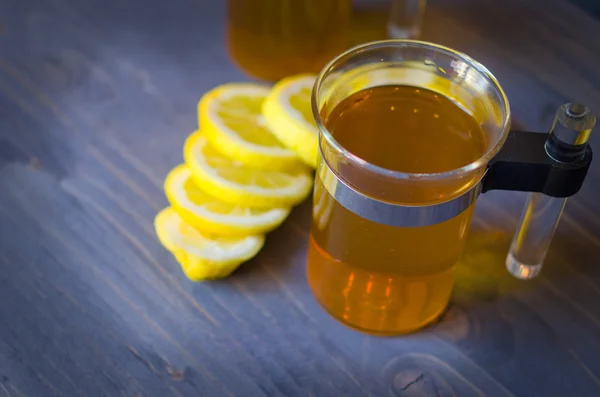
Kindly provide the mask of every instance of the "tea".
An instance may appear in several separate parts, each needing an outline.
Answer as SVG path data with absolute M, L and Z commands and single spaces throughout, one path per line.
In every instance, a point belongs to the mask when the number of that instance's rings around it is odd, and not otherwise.
M 316 178 L 313 221 L 309 246 L 307 275 L 310 287 L 320 304 L 333 316 L 349 326 L 368 332 L 383 334 L 393 334 L 413 331 L 436 319 L 445 309 L 451 293 L 454 280 L 454 267 L 462 251 L 473 207 L 445 222 L 421 227 L 396 227 L 372 222 L 359 216 L 340 205 L 325 189 L 321 180 Z M 360 91 L 351 95 L 338 104 L 324 120 L 327 129 L 344 148 L 367 162 L 390 170 L 408 173 L 438 173 L 460 168 L 478 159 L 485 151 L 485 136 L 478 122 L 460 106 L 444 96 L 426 89 L 408 86 L 381 86 Z M 431 184 L 430 191 L 421 193 L 434 197 L 447 197 L 449 186 Z
M 231 56 L 246 72 L 256 77 L 267 80 L 277 80 L 287 76 L 299 73 L 318 73 L 326 63 L 348 47 L 348 30 L 351 19 L 351 0 L 228 0 L 228 45 Z

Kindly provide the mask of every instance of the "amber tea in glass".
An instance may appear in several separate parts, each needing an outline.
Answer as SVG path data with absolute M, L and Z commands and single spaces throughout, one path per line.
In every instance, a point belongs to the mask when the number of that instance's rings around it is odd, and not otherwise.
M 330 59 L 348 47 L 348 30 L 351 19 L 351 0 L 228 0 L 227 32 L 229 53 L 237 64 L 250 75 L 265 80 L 277 80 L 290 75 L 301 73 L 318 73 Z
M 499 149 L 508 130 L 510 117 L 507 99 L 496 81 L 484 67 L 464 55 L 440 46 L 416 41 L 385 41 L 360 46 L 336 58 L 320 74 L 313 93 L 313 111 L 320 130 L 320 159 L 316 181 L 307 270 L 308 282 L 318 302 L 335 318 L 353 328 L 376 334 L 397 334 L 413 331 L 435 320 L 447 306 L 454 283 L 454 267 L 462 252 L 474 205 L 478 185 L 488 161 Z
M 384 332 L 389 330 L 408 331 L 417 328 L 437 317 L 447 304 L 453 283 L 453 268 L 461 253 L 471 213 L 471 208 L 443 223 L 419 228 L 395 227 L 366 220 L 348 210 L 333 200 L 329 221 L 322 228 L 315 224 L 310 242 L 309 281 L 319 300 L 326 303 L 328 310 L 348 323 L 362 329 Z M 459 168 L 478 159 L 485 151 L 485 138 L 481 127 L 471 115 L 445 96 L 424 88 L 402 85 L 390 85 L 365 89 L 351 95 L 336 106 L 325 121 L 325 125 L 339 144 L 369 163 L 400 172 L 443 172 Z M 331 200 L 330 194 L 320 186 L 315 201 Z M 442 186 L 430 186 L 430 191 L 420 193 L 433 196 L 445 193 Z

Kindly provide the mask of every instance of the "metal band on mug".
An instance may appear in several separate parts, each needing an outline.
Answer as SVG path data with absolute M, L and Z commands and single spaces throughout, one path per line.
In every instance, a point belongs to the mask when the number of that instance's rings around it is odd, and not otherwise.
M 367 196 L 346 184 L 331 170 L 325 160 L 320 160 L 318 172 L 322 183 L 331 196 L 346 209 L 367 220 L 386 225 L 400 227 L 415 227 L 433 225 L 446 221 L 460 214 L 474 203 L 482 190 L 481 180 L 465 193 L 448 201 L 431 205 L 417 206 L 394 204 L 375 199 Z

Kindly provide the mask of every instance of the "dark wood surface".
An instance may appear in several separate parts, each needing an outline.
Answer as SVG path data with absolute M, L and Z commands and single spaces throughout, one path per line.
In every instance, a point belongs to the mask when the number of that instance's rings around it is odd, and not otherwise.
M 151 225 L 155 213 L 167 203 L 160 186 L 168 170 L 181 161 L 181 142 L 196 125 L 195 106 L 200 94 L 218 84 L 247 78 L 231 64 L 224 47 L 224 2 L 215 0 L 142 1 L 92 0 L 7 0 L 0 2 L 0 397 L 107 396 L 460 396 L 599 396 L 600 388 L 600 161 L 596 161 L 581 193 L 569 201 L 541 278 L 531 282 L 518 282 L 505 272 L 503 262 L 525 195 L 493 192 L 481 197 L 449 311 L 438 324 L 414 334 L 397 338 L 378 338 L 354 332 L 336 323 L 317 306 L 306 285 L 304 270 L 310 203 L 302 204 L 279 230 L 273 233 L 261 254 L 225 281 L 196 284 L 188 282 L 171 256 L 158 244 Z M 516 120 L 525 128 L 547 130 L 560 103 L 579 100 L 600 112 L 600 22 L 563 0 L 430 0 L 423 37 L 463 50 L 490 67 L 510 96 Z M 591 144 L 600 150 L 600 134 L 595 134 Z

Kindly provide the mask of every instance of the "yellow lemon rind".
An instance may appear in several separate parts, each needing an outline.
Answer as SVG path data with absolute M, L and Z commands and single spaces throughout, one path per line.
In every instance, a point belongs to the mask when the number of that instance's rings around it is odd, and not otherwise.
M 198 125 L 214 147 L 223 154 L 235 159 L 250 167 L 271 170 L 289 170 L 299 167 L 299 161 L 294 151 L 284 147 L 268 147 L 246 141 L 239 136 L 221 121 L 216 114 L 215 108 L 218 104 L 219 98 L 237 94 L 242 95 L 266 97 L 269 92 L 269 88 L 262 85 L 251 83 L 230 83 L 219 86 L 203 95 L 198 104 Z
M 315 127 L 306 122 L 299 113 L 289 105 L 289 98 L 293 92 L 293 88 L 297 86 L 303 80 L 310 81 L 314 81 L 315 76 L 311 75 L 300 75 L 283 79 L 275 85 L 265 100 L 262 107 L 263 115 L 268 125 L 275 136 L 287 147 L 294 151 L 300 158 L 303 162 L 316 169 L 318 144 L 318 133 Z
M 176 234 L 170 227 L 171 218 L 178 216 L 172 208 L 166 207 L 156 215 L 154 223 L 155 231 L 160 242 L 177 260 L 186 276 L 193 281 L 198 281 L 222 278 L 229 275 L 243 263 L 251 259 L 257 255 L 264 245 L 265 240 L 264 236 L 248 236 L 240 239 L 240 242 L 246 244 L 242 251 L 236 256 L 232 256 L 231 250 L 228 251 L 229 257 L 219 258 L 199 255 L 199 252 L 191 252 L 196 248 L 192 246 L 183 247 Z M 178 221 L 183 222 L 182 218 Z M 203 238 L 208 239 L 205 235 Z
M 305 200 L 310 193 L 312 186 L 312 178 L 307 172 L 296 172 L 294 186 L 283 189 L 274 189 L 268 190 L 263 188 L 243 186 L 220 177 L 201 157 L 194 155 L 202 147 L 198 145 L 209 144 L 200 132 L 195 132 L 189 136 L 184 145 L 184 159 L 186 164 L 190 169 L 195 182 L 211 195 L 229 203 L 254 208 L 292 207 Z M 270 172 L 262 170 L 251 170 L 255 172 Z
M 286 219 L 290 212 L 290 208 L 275 208 L 267 210 L 258 216 L 236 217 L 220 214 L 214 214 L 200 208 L 186 197 L 181 197 L 181 194 L 176 194 L 176 189 L 185 182 L 191 173 L 188 167 L 182 164 L 172 169 L 167 176 L 164 183 L 164 189 L 168 200 L 172 207 L 179 215 L 184 220 L 188 223 L 201 231 L 214 235 L 232 237 L 261 234 L 265 234 L 277 228 Z
M 196 257 L 188 253 L 182 249 L 177 249 L 179 250 L 170 251 L 180 265 L 187 278 L 194 282 L 209 280 L 214 280 L 228 277 L 232 273 L 244 262 L 242 261 L 235 261 L 215 264 L 205 261 L 200 260 Z

